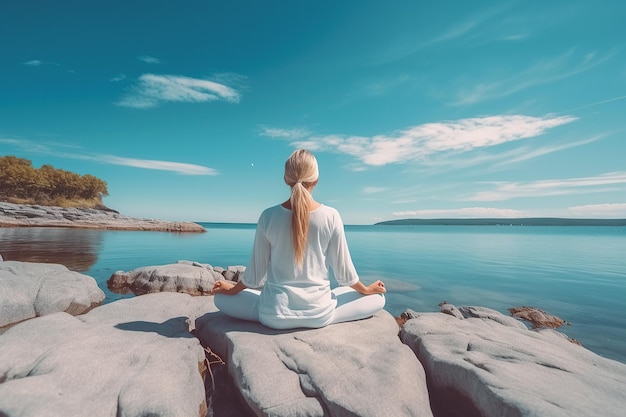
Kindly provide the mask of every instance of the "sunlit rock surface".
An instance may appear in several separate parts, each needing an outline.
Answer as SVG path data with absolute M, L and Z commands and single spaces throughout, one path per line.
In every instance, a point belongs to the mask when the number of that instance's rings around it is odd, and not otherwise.
M 423 368 L 411 350 L 399 341 L 398 327 L 393 317 L 384 310 L 369 319 L 332 325 L 321 329 L 313 329 L 284 331 L 271 330 L 259 324 L 230 318 L 221 313 L 209 313 L 198 319 L 196 333 L 203 345 L 208 346 L 226 361 L 230 373 L 245 400 L 256 416 L 432 416 Z
M 57 312 L 64 312 L 74 315 L 82 314 L 101 304 L 105 296 L 103 292 L 92 277 L 68 270 L 65 266 L 57 264 L 21 262 L 15 261 L 0 261 L 0 328 L 28 319 Z
M 149 219 L 135 218 L 123 215 L 113 211 L 101 210 L 90 208 L 66 208 L 53 206 L 31 205 L 24 205 L 0 202 L 0 227 L 64 227 L 121 230 L 135 230 L 181 232 L 206 232 L 205 228 L 194 222 L 177 222 Z
M 161 293 L 121 300 L 97 308 L 85 315 L 76 317 L 61 312 L 27 321 L 11 328 L 0 337 L 0 415 L 12 417 L 67 416 L 77 417 L 120 416 L 131 417 L 150 416 L 171 417 L 208 415 L 203 378 L 207 372 L 204 350 L 197 339 L 190 333 L 189 326 L 196 316 L 215 309 L 208 297 L 196 297 L 175 293 Z
M 600 356 L 572 342 L 563 334 L 551 329 L 531 330 L 515 319 L 482 307 L 460 307 L 465 319 L 442 313 L 411 313 L 401 332 L 401 340 L 412 348 L 426 370 L 434 412 L 444 416 L 487 417 L 527 416 L 558 417 L 586 416 L 621 417 L 626 409 L 626 365 Z

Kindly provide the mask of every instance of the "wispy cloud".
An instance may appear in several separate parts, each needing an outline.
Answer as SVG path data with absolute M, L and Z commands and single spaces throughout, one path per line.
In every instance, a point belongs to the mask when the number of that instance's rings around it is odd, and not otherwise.
M 207 80 L 173 75 L 144 74 L 139 77 L 137 82 L 124 97 L 114 104 L 121 106 L 144 109 L 156 107 L 165 102 L 204 102 L 220 100 L 236 103 L 240 101 L 240 92 L 224 84 Z
M 293 128 L 289 129 L 272 127 L 265 126 L 261 126 L 259 130 L 259 134 L 263 136 L 277 139 L 296 140 L 302 139 L 307 137 L 311 135 L 311 133 L 308 129 L 304 128 Z
M 619 188 L 623 188 L 626 183 L 626 172 L 613 172 L 591 177 L 586 177 L 566 179 L 557 179 L 543 180 L 528 182 L 502 182 L 486 183 L 492 186 L 491 190 L 478 192 L 465 199 L 471 201 L 497 201 L 506 200 L 523 197 L 540 197 L 573 194 L 601 192 L 613 191 Z
M 572 148 L 589 144 L 601 139 L 605 136 L 603 135 L 596 135 L 596 136 L 586 139 L 558 145 L 544 146 L 534 149 L 530 149 L 527 147 L 520 147 L 509 154 L 506 158 L 502 158 L 500 162 L 495 165 L 508 165 L 528 160 L 553 153 Z
M 470 208 L 448 209 L 438 209 L 406 211 L 394 212 L 393 215 L 399 217 L 432 218 L 516 218 L 528 216 L 528 212 L 510 209 L 478 207 L 472 207 Z
M 523 70 L 509 72 L 506 77 L 495 78 L 489 74 L 489 81 L 481 81 L 473 80 L 469 86 L 460 88 L 451 105 L 466 105 L 493 99 L 505 97 L 536 86 L 550 83 L 564 79 L 588 70 L 608 60 L 612 55 L 597 57 L 595 53 L 589 53 L 582 55 L 576 54 L 574 50 L 570 50 L 558 56 L 540 60 Z
M 417 53 L 425 48 L 435 46 L 447 42 L 458 40 L 465 40 L 479 36 L 478 34 L 485 30 L 489 22 L 497 18 L 511 6 L 510 4 L 499 4 L 498 6 L 490 9 L 484 10 L 466 18 L 462 21 L 454 22 L 447 26 L 442 28 L 438 33 L 432 33 L 431 37 L 427 39 L 415 39 L 414 37 L 404 38 L 393 43 L 386 45 L 384 50 L 378 60 L 377 64 L 385 64 L 406 58 Z M 500 36 L 501 40 L 510 40 L 505 37 Z M 513 36 L 513 40 L 520 39 Z
M 109 164 L 127 166 L 146 169 L 167 171 L 171 171 L 179 174 L 188 175 L 216 175 L 218 174 L 217 170 L 207 167 L 191 164 L 176 162 L 156 160 L 149 160 L 121 157 L 110 155 L 101 155 L 96 157 L 102 161 Z
M 367 186 L 362 189 L 363 193 L 368 194 L 373 194 L 380 193 L 386 191 L 386 188 L 382 187 Z
M 55 62 L 39 60 L 40 59 L 35 59 L 23 62 L 22 63 L 23 65 L 33 67 L 48 66 L 52 66 L 59 67 L 62 65 L 60 64 Z M 69 71 L 72 72 L 74 71 Z
M 23 62 L 23 65 L 30 66 L 40 66 L 44 63 L 40 60 L 31 60 L 29 61 Z
M 440 172 L 443 170 L 458 170 L 472 167 L 481 166 L 483 170 L 496 171 L 501 170 L 513 164 L 519 163 L 551 154 L 557 152 L 576 147 L 583 146 L 601 139 L 606 135 L 597 135 L 590 138 L 558 144 L 552 144 L 533 146 L 524 146 L 524 145 L 498 152 L 492 149 L 486 150 L 478 150 L 470 154 L 463 152 L 452 152 L 425 159 L 421 161 L 419 166 L 414 166 L 411 171 L 422 173 L 432 171 Z
M 569 116 L 552 116 L 538 117 L 519 115 L 501 115 L 495 116 L 463 119 L 456 121 L 422 124 L 388 134 L 369 137 L 365 136 L 354 136 L 336 135 L 296 137 L 286 134 L 273 136 L 290 140 L 293 146 L 319 151 L 326 151 L 350 155 L 366 166 L 378 166 L 419 161 L 435 154 L 441 154 L 449 152 L 464 152 L 537 136 L 557 126 L 573 122 L 576 118 Z
M 218 171 L 212 168 L 198 165 L 178 162 L 155 160 L 122 157 L 113 155 L 103 154 L 79 153 L 80 149 L 62 144 L 56 143 L 37 143 L 29 140 L 10 138 L 4 138 L 0 137 L 0 142 L 12 146 L 25 152 L 39 154 L 48 155 L 62 158 L 84 160 L 100 163 L 155 170 L 168 171 L 184 175 L 219 175 Z M 64 151 L 60 149 L 73 149 L 73 151 Z
M 600 101 L 583 105 L 579 107 L 574 108 L 570 110 L 568 110 L 568 112 L 575 111 L 583 109 L 600 105 L 608 103 L 626 99 L 626 95 L 621 95 L 623 96 L 619 96 Z
M 126 75 L 124 74 L 120 74 L 116 76 L 111 78 L 110 81 L 113 82 L 118 82 L 122 81 L 126 79 Z
M 156 64 L 160 63 L 160 60 L 157 58 L 151 56 L 143 55 L 144 56 L 139 56 L 136 58 L 146 63 L 152 64 Z
M 608 203 L 606 204 L 587 205 L 570 207 L 568 210 L 572 215 L 580 217 L 599 218 L 626 218 L 626 203 Z

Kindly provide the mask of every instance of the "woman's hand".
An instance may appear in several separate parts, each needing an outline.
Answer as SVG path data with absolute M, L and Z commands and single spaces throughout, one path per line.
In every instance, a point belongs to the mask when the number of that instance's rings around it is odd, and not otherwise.
M 360 281 L 350 287 L 352 288 L 361 294 L 365 295 L 382 294 L 386 293 L 386 289 L 384 283 L 378 280 L 373 283 L 367 286 L 366 286 Z
M 382 281 L 378 280 L 368 286 L 367 287 L 370 294 L 382 294 L 386 293 L 386 290 L 385 285 Z
M 212 289 L 211 294 L 216 295 L 214 294 L 234 295 L 238 293 L 243 289 L 248 288 L 240 281 L 236 283 L 236 284 L 230 281 L 220 280 L 215 283 Z

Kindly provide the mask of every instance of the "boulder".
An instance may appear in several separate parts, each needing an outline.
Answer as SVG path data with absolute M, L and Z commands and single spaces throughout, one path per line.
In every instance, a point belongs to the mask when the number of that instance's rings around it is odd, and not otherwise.
M 226 361 L 231 377 L 255 416 L 360 416 L 432 416 L 423 368 L 409 348 L 401 343 L 398 337 L 398 327 L 393 317 L 384 310 L 369 319 L 332 325 L 321 329 L 314 329 L 281 331 L 269 329 L 258 323 L 243 321 L 229 317 L 220 312 L 206 314 L 196 320 L 196 334 L 202 343 Z
M 203 376 L 207 371 L 204 349 L 189 330 L 189 324 L 197 316 L 216 309 L 210 297 L 192 297 L 186 294 L 162 293 L 122 300 L 99 307 L 82 316 L 74 317 L 65 313 L 57 313 L 18 324 L 0 336 L 0 415 L 9 417 L 68 416 L 78 417 L 151 416 L 170 417 L 206 416 L 207 410 Z
M 405 323 L 400 335 L 403 342 L 411 347 L 425 368 L 434 412 L 438 415 L 473 417 L 541 416 L 550 417 L 623 416 L 626 408 L 626 365 L 600 356 L 568 340 L 566 336 L 552 329 L 531 330 L 515 319 L 485 308 L 463 307 L 458 309 L 468 318 L 460 319 L 449 314 L 433 313 L 417 313 Z
M 35 263 L 12 261 L 2 261 L 0 265 L 0 328 L 25 320 L 57 312 L 64 312 L 74 315 L 82 314 L 101 304 L 105 297 L 103 292 L 92 277 L 75 272 L 60 264 Z
M 214 270 L 211 265 L 185 261 L 179 261 L 179 263 L 163 265 L 141 267 L 128 272 L 118 271 L 113 274 L 106 283 L 111 291 L 120 292 L 131 291 L 136 295 L 160 292 L 180 292 L 192 295 L 208 295 L 216 281 L 225 278 L 222 274 Z
M 524 306 L 520 307 L 509 308 L 509 311 L 513 317 L 516 317 L 524 320 L 530 322 L 533 328 L 551 328 L 555 329 L 560 327 L 565 324 L 569 325 L 572 324 L 556 316 L 550 314 L 540 309 L 533 307 Z

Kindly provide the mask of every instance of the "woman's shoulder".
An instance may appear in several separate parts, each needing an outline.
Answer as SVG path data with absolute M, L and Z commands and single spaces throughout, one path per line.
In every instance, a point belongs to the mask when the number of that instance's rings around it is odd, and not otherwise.
M 336 214 L 338 215 L 339 213 L 337 209 L 331 206 L 324 204 L 320 204 L 320 205 L 319 209 L 325 212 L 330 213 Z
M 333 207 L 325 205 L 326 204 L 321 204 L 317 209 L 311 212 L 313 214 L 314 212 L 316 216 L 322 217 L 327 219 L 331 219 L 335 222 L 341 223 L 341 217 L 339 211 Z
M 276 216 L 274 215 L 289 213 L 289 210 L 284 207 L 280 204 L 278 204 L 267 208 L 263 210 L 260 217 L 262 218 L 267 217 Z

